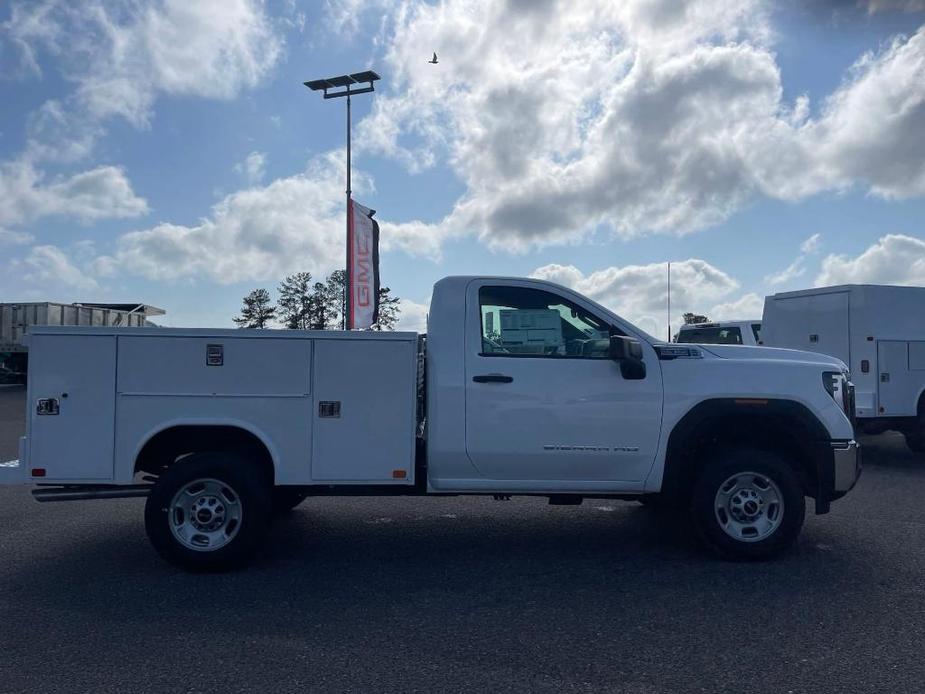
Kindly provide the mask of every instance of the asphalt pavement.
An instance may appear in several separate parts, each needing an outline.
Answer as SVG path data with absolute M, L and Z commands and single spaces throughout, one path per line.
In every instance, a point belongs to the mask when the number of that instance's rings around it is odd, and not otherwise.
M 37 504 L 25 488 L 0 488 L 0 692 L 511 692 L 916 692 L 925 689 L 925 512 L 925 460 L 910 454 L 897 434 L 865 439 L 865 472 L 858 486 L 826 516 L 809 516 L 796 550 L 770 563 L 731 563 L 712 558 L 697 546 L 684 519 L 627 502 L 587 501 L 579 507 L 550 507 L 541 499 L 322 498 L 309 500 L 276 525 L 269 545 L 254 566 L 234 573 L 193 576 L 163 563 L 147 544 L 142 521 L 143 499 Z M 23 428 L 24 391 L 0 387 L 0 460 L 13 457 Z

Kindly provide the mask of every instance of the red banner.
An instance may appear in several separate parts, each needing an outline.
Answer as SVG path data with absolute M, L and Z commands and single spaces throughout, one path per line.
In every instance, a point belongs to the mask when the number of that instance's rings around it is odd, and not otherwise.
M 373 219 L 374 211 L 351 200 L 349 215 L 348 254 L 349 263 L 348 272 L 351 299 L 349 324 L 352 329 L 367 329 L 376 323 L 378 319 L 379 287 L 379 223 Z

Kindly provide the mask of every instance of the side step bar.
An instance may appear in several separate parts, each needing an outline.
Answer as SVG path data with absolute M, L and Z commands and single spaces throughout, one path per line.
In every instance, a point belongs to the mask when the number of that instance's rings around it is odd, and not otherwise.
M 153 485 L 149 484 L 142 484 L 138 485 L 75 485 L 40 487 L 31 491 L 34 498 L 39 502 L 126 498 L 147 497 Z

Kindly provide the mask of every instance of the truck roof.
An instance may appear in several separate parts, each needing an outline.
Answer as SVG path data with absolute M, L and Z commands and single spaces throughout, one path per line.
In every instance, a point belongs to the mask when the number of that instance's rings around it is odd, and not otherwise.
M 912 292 L 921 292 L 925 291 L 925 287 L 902 285 L 855 284 L 845 284 L 823 287 L 819 287 L 807 289 L 775 293 L 768 298 L 785 298 L 823 294 L 845 292 L 859 290 L 882 290 Z
M 63 326 L 30 326 L 29 334 L 82 334 L 95 335 L 192 337 L 266 339 L 287 339 L 300 338 L 323 339 L 343 339 L 345 335 L 344 331 L 328 330 L 254 329 L 216 328 L 113 327 Z M 417 339 L 419 333 L 411 332 L 383 331 L 357 331 L 348 331 L 350 339 L 371 340 L 393 340 L 404 341 Z

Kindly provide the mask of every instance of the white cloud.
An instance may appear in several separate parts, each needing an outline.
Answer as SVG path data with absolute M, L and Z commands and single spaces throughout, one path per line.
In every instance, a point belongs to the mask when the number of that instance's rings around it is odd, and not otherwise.
M 764 298 L 754 293 L 748 293 L 735 300 L 717 304 L 707 314 L 710 319 L 716 321 L 761 319 L 763 312 Z
M 815 281 L 815 286 L 824 286 L 844 284 L 858 284 L 925 285 L 925 241 L 908 235 L 893 234 L 884 236 L 856 257 L 834 254 L 827 256 L 823 261 L 821 271 Z
M 862 6 L 866 5 L 869 14 L 874 14 L 880 12 L 896 11 L 905 12 L 925 12 L 925 0 L 865 0 L 858 0 L 858 5 Z
M 267 157 L 265 153 L 257 151 L 253 151 L 246 157 L 244 161 L 235 165 L 234 171 L 245 176 L 250 184 L 260 183 L 264 178 L 266 171 L 266 163 Z
M 343 266 L 343 234 L 344 214 L 342 189 L 344 174 L 342 156 L 329 154 L 314 159 L 304 173 L 275 180 L 264 187 L 254 187 L 228 195 L 215 205 L 210 216 L 191 226 L 163 223 L 148 229 L 128 233 L 119 238 L 113 255 L 96 260 L 100 268 L 116 268 L 152 279 L 169 281 L 184 278 L 207 278 L 222 284 L 248 280 L 274 280 L 294 271 L 307 270 L 319 277 Z M 354 172 L 354 187 L 359 191 L 369 189 L 370 181 L 360 172 Z
M 814 253 L 820 249 L 822 236 L 820 233 L 815 233 L 806 239 L 800 246 L 800 252 L 804 254 L 809 254 Z
M 815 233 L 802 242 L 800 246 L 800 253 L 792 263 L 786 268 L 778 272 L 770 274 L 765 277 L 765 281 L 769 284 L 776 285 L 785 284 L 804 275 L 806 271 L 806 264 L 808 257 L 817 253 L 821 245 L 822 234 Z
M 25 258 L 12 261 L 10 268 L 13 274 L 19 277 L 19 284 L 28 284 L 39 285 L 51 292 L 59 291 L 63 288 L 71 290 L 94 290 L 99 287 L 98 283 L 75 265 L 61 249 L 53 245 L 41 245 L 33 247 Z
M 47 215 L 70 215 L 84 221 L 138 216 L 148 210 L 144 200 L 135 196 L 122 169 L 103 166 L 45 183 L 40 161 L 76 162 L 91 155 L 108 119 L 120 117 L 139 128 L 149 125 L 155 100 L 159 94 L 188 95 L 226 100 L 263 81 L 282 53 L 282 41 L 259 0 L 163 0 L 149 5 L 128 0 L 89 0 L 77 4 L 67 0 L 12 3 L 9 19 L 0 24 L 0 53 L 8 73 L 23 78 L 43 76 L 38 57 L 42 51 L 53 57 L 64 80 L 74 86 L 71 92 L 41 104 L 26 120 L 27 146 L 17 158 L 0 163 L 0 225 L 27 223 Z
M 402 298 L 400 304 L 401 312 L 395 329 L 401 331 L 426 332 L 426 321 L 429 308 L 429 304 L 418 303 L 408 299 Z
M 668 305 L 667 268 L 663 262 L 645 265 L 613 266 L 586 275 L 574 266 L 553 264 L 537 268 L 530 276 L 558 283 L 571 288 L 609 308 L 653 335 L 664 336 L 666 332 L 666 317 Z M 691 311 L 701 313 L 712 303 L 728 295 L 739 287 L 739 283 L 723 271 L 701 259 L 689 259 L 671 264 L 671 288 L 672 326 L 680 325 L 683 312 Z
M 925 140 L 917 135 L 925 118 L 924 32 L 894 42 L 882 53 L 866 55 L 851 69 L 843 85 L 822 103 L 819 116 L 811 119 L 809 98 L 784 103 L 780 71 L 775 58 L 765 2 L 586 2 L 580 3 L 451 0 L 437 4 L 406 2 L 396 14 L 384 55 L 394 92 L 376 97 L 372 114 L 359 125 L 358 144 L 402 161 L 411 171 L 421 171 L 445 159 L 468 188 L 442 223 L 411 227 L 418 238 L 473 233 L 489 246 L 515 250 L 580 240 L 600 227 L 626 237 L 651 232 L 685 233 L 720 223 L 757 194 L 790 200 L 858 185 L 882 197 L 901 197 L 925 193 Z M 432 49 L 442 58 L 436 67 L 425 62 Z
M 804 256 L 800 255 L 786 268 L 778 272 L 766 276 L 765 281 L 770 284 L 774 285 L 786 283 L 805 274 L 806 269 Z
M 33 241 L 34 237 L 30 234 L 22 232 L 16 232 L 6 229 L 0 228 L 0 245 L 19 245 L 29 243 Z
M 73 86 L 71 92 L 45 102 L 28 117 L 26 147 L 19 158 L 34 164 L 43 160 L 73 162 L 90 157 L 110 118 L 122 118 L 138 128 L 150 125 L 155 99 L 163 94 L 229 99 L 261 82 L 278 61 L 284 45 L 259 0 L 165 0 L 151 5 L 127 0 L 89 0 L 77 4 L 66 0 L 13 3 L 10 18 L 0 25 L 0 52 L 15 52 L 18 57 L 17 75 L 42 76 L 37 55 L 42 51 L 51 56 L 65 81 Z
M 43 48 L 58 58 L 64 77 L 75 85 L 72 105 L 82 112 L 78 115 L 101 119 L 119 115 L 138 127 L 149 124 L 152 105 L 158 93 L 226 99 L 258 84 L 275 64 L 282 53 L 282 41 L 264 10 L 263 3 L 253 0 L 164 0 L 155 4 L 112 0 L 89 0 L 77 4 L 66 0 L 47 0 L 42 3 L 15 3 L 10 19 L 2 26 L 3 37 L 21 50 L 23 61 L 37 71 L 36 51 Z
M 71 216 L 85 222 L 91 222 L 99 219 L 136 217 L 147 212 L 148 207 L 145 200 L 135 195 L 129 182 L 121 169 L 111 166 L 102 166 L 67 177 L 44 181 L 42 175 L 27 161 L 21 159 L 0 164 L 0 225 L 14 225 L 28 223 L 43 217 L 59 215 Z

